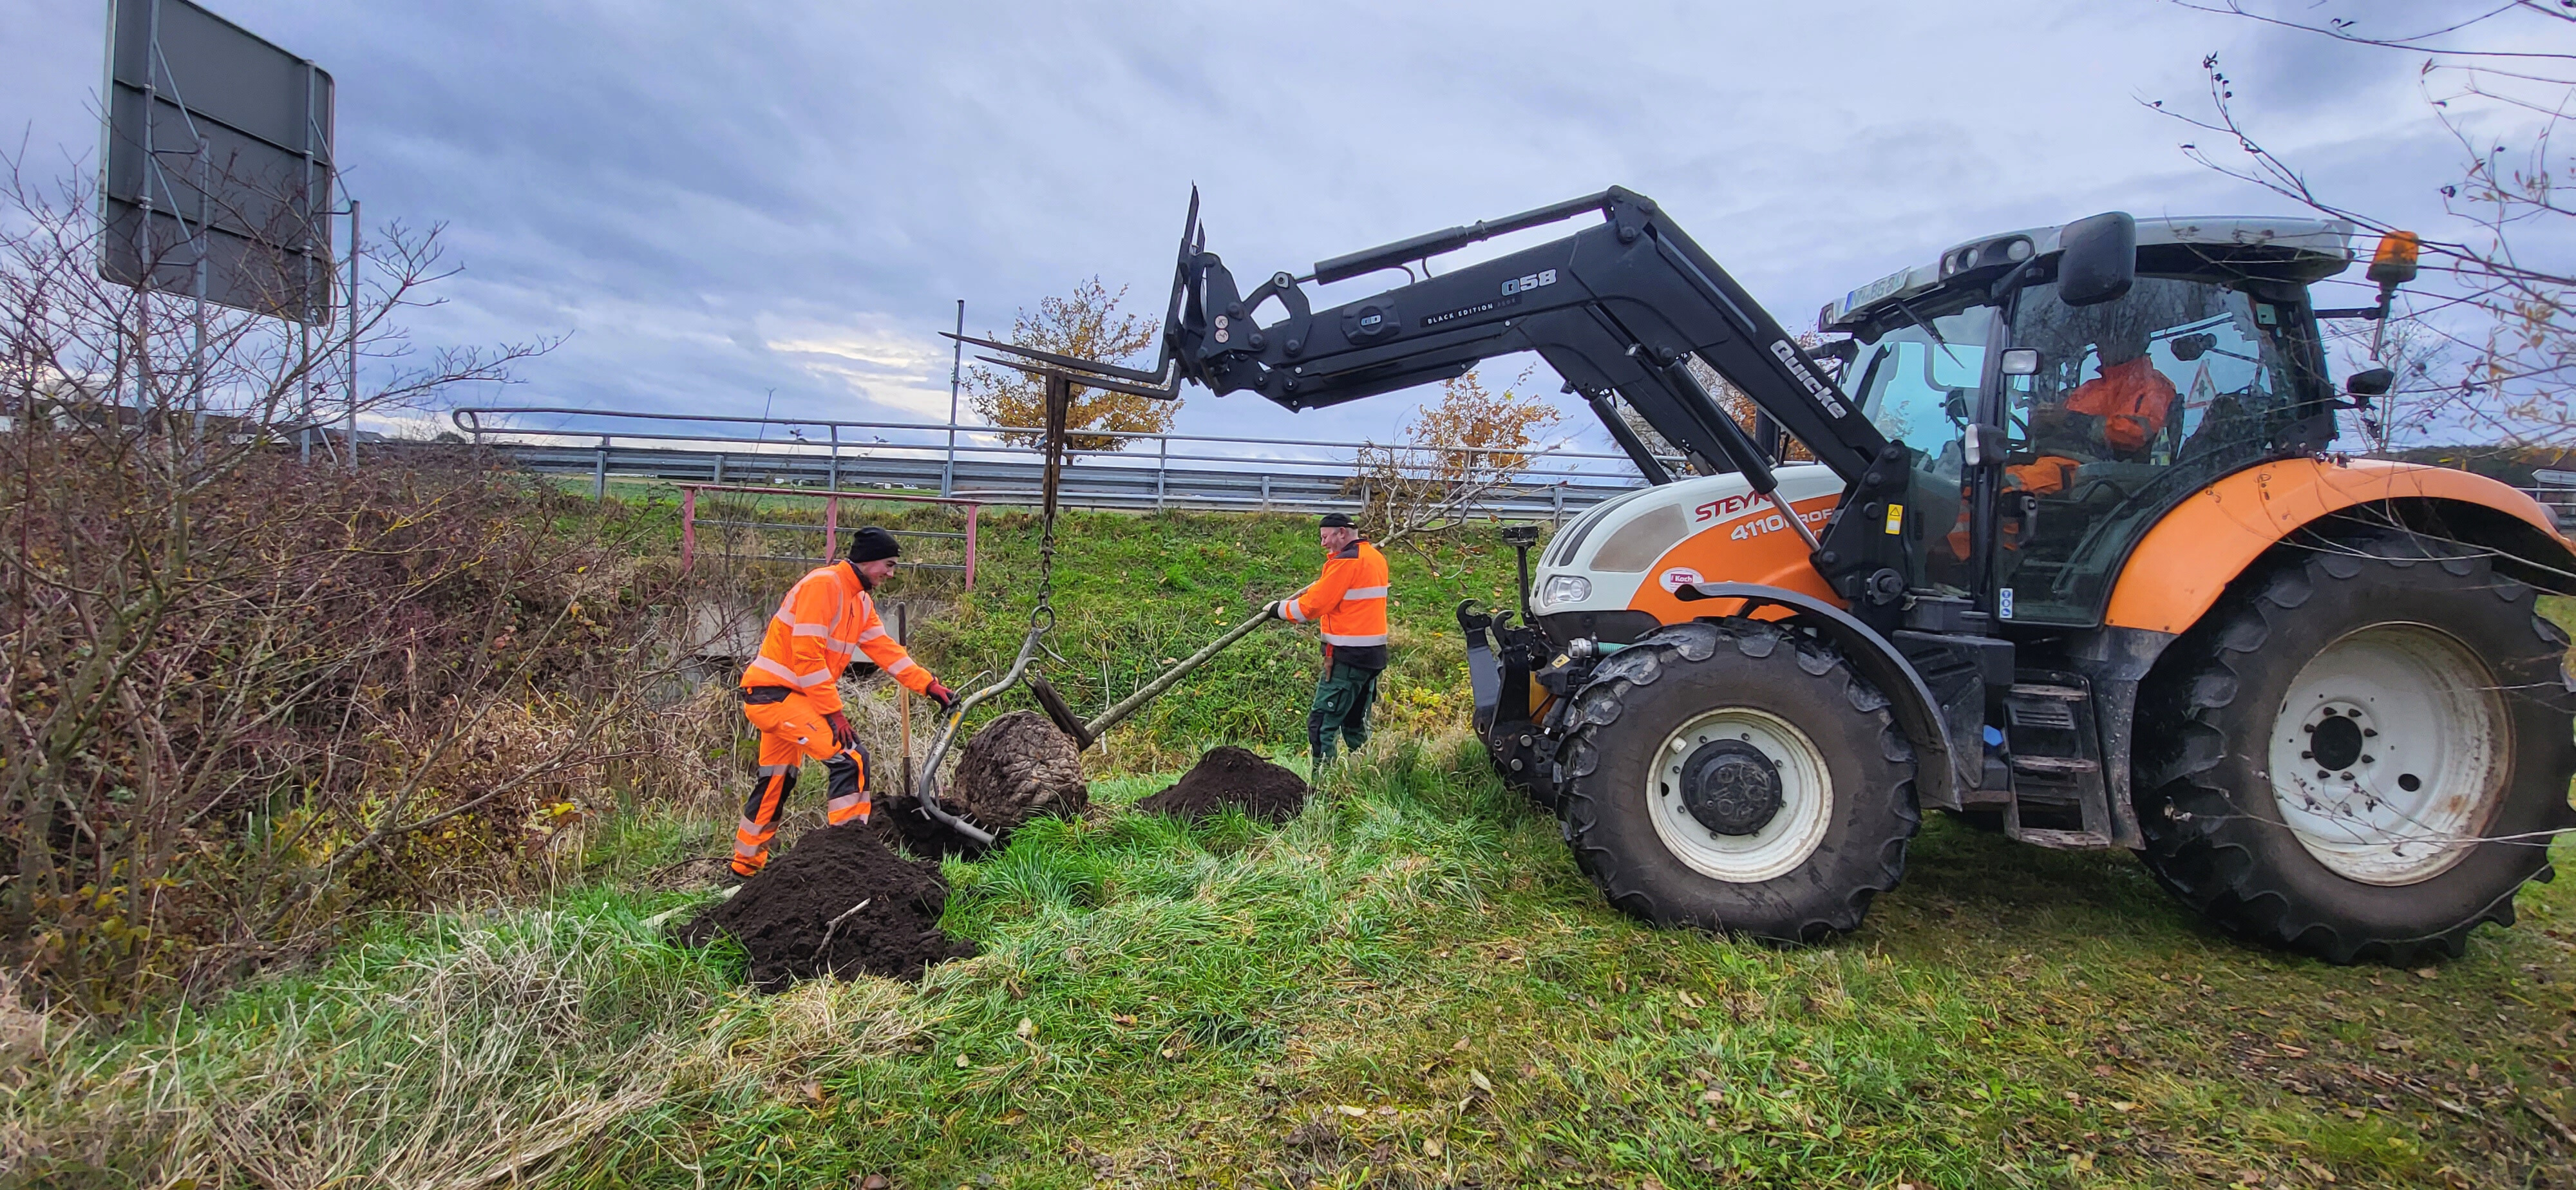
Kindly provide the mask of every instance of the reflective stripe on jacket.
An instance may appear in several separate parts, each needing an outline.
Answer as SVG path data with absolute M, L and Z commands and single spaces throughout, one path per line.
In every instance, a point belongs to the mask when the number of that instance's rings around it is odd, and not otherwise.
M 1362 668 L 1383 669 L 1386 660 L 1389 567 L 1382 553 L 1370 542 L 1359 540 L 1328 558 L 1317 581 L 1286 602 L 1284 609 L 1289 620 L 1316 622 L 1330 658 Z
M 785 686 L 805 694 L 820 714 L 840 710 L 842 705 L 835 685 L 857 650 L 915 693 L 925 691 L 934 678 L 890 636 L 851 563 L 838 562 L 810 571 L 787 594 L 766 629 L 759 653 L 741 677 L 742 687 Z

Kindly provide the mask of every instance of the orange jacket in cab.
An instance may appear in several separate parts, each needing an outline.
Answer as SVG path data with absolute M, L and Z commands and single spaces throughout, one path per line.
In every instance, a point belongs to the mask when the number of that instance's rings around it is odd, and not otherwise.
M 808 696 L 819 714 L 841 709 L 836 683 L 856 651 L 862 651 L 888 674 L 916 693 L 925 691 L 933 679 L 887 631 L 851 563 L 837 562 L 811 571 L 791 589 L 767 627 L 759 652 L 741 679 L 742 687 L 786 686 Z
M 1370 542 L 1358 540 L 1327 558 L 1317 581 L 1282 605 L 1288 620 L 1317 622 L 1329 659 L 1365 669 L 1384 669 L 1386 661 L 1389 568 L 1383 554 Z

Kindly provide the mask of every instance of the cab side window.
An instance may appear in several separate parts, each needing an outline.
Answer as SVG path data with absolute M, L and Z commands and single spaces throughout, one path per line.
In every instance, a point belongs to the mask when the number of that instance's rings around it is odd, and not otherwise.
M 2111 570 L 2135 533 L 2177 497 L 2267 446 L 2294 392 L 2277 341 L 2284 309 L 2237 289 L 2205 281 L 2141 276 L 2124 299 L 2091 307 L 2068 308 L 2043 286 L 2024 293 L 2015 318 L 2015 346 L 2037 349 L 2041 367 L 2006 394 L 2014 446 L 2006 468 L 2008 520 L 1998 585 L 2015 589 L 2016 619 L 2088 624 L 2098 611 Z

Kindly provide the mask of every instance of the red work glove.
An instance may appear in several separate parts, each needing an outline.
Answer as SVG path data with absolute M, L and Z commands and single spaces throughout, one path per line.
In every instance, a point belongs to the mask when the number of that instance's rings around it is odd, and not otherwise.
M 952 711 L 958 700 L 956 694 L 941 682 L 933 679 L 924 691 L 925 696 L 933 700 L 939 707 L 942 714 Z
M 844 751 L 854 748 L 858 742 L 854 729 L 844 713 L 836 709 L 825 716 L 826 722 L 832 732 L 836 747 Z

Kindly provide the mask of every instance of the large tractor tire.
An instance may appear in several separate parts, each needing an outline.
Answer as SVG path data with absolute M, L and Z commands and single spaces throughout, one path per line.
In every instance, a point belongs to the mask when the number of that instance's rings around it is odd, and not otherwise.
M 1858 927 L 1871 899 L 1901 879 L 1907 842 L 1919 829 L 1912 748 L 1890 716 L 1887 700 L 1835 653 L 1766 623 L 1737 622 L 1672 626 L 1604 661 L 1576 700 L 1576 727 L 1560 752 L 1566 840 L 1613 905 L 1658 925 L 1685 925 L 1779 941 L 1807 943 Z
M 2141 696 L 2138 811 L 2148 867 L 2165 887 L 2230 932 L 2344 964 L 2373 961 L 2407 966 L 2430 956 L 2455 957 L 2479 923 L 2512 924 L 2514 894 L 2529 878 L 2549 879 L 2549 832 L 2576 823 L 2568 798 L 2576 751 L 2563 664 L 2568 638 L 2535 611 L 2535 592 L 2462 547 L 2391 536 L 2312 551 L 2245 580 L 2169 648 Z

